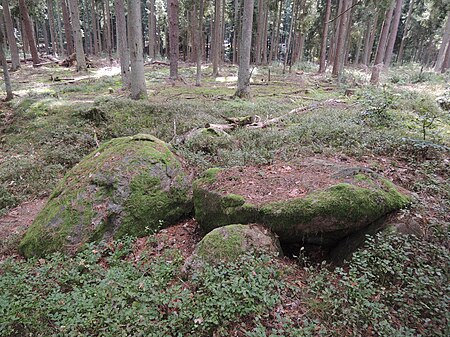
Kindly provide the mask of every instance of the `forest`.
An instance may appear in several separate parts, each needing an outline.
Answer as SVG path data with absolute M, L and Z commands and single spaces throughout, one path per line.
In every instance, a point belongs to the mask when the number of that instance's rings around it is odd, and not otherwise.
M 244 337 L 321 336 L 450 336 L 450 2 L 446 0 L 21 0 L 0 0 L 0 336 L 240 336 Z

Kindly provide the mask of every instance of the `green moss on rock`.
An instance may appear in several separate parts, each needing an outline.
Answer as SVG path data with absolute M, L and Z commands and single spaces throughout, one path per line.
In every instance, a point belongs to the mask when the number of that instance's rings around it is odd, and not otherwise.
M 367 226 L 392 212 L 402 208 L 410 203 L 410 198 L 400 192 L 396 186 L 387 180 L 377 175 L 359 173 L 350 175 L 346 174 L 339 177 L 344 181 L 310 193 L 304 197 L 265 203 L 258 205 L 247 203 L 245 197 L 239 195 L 223 193 L 211 187 L 215 180 L 202 178 L 194 183 L 194 205 L 196 218 L 202 228 L 206 231 L 233 223 L 261 223 L 272 229 L 280 238 L 281 242 L 292 243 L 303 241 L 315 244 L 333 245 L 344 237 Z
M 165 143 L 150 135 L 138 135 L 131 137 L 124 137 L 111 140 L 89 155 L 68 172 L 53 192 L 47 204 L 32 224 L 20 244 L 19 250 L 24 256 L 42 255 L 59 250 L 75 250 L 84 243 L 96 240 L 120 237 L 124 235 L 142 236 L 163 226 L 171 225 L 190 212 L 192 207 L 190 179 L 180 163 Z
M 271 231 L 260 225 L 253 224 L 249 225 L 234 224 L 218 228 L 210 232 L 199 242 L 193 255 L 187 262 L 187 270 L 191 267 L 196 268 L 204 262 L 215 264 L 221 261 L 234 261 L 244 254 L 248 253 L 255 254 L 266 253 L 281 256 L 283 255 L 278 239 Z

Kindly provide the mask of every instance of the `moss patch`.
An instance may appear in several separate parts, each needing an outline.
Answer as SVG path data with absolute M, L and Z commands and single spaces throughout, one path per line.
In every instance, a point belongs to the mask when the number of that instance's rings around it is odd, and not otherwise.
M 291 198 L 281 201 L 274 201 L 256 205 L 248 203 L 244 196 L 223 192 L 219 186 L 212 188 L 216 176 L 209 172 L 199 180 L 194 183 L 194 203 L 196 218 L 202 228 L 206 231 L 233 223 L 257 223 L 264 224 L 275 232 L 283 242 L 290 243 L 304 241 L 314 244 L 333 245 L 344 237 L 367 226 L 392 212 L 402 208 L 410 203 L 410 198 L 399 191 L 394 184 L 377 175 L 359 173 L 340 177 L 344 182 L 335 184 L 309 193 L 303 197 Z
M 85 242 L 127 235 L 142 236 L 163 226 L 171 225 L 190 212 L 191 208 L 190 183 L 189 175 L 185 173 L 180 163 L 165 143 L 150 135 L 139 135 L 132 137 L 126 137 L 114 139 L 104 144 L 98 149 L 90 154 L 68 173 L 53 192 L 47 205 L 38 216 L 20 244 L 20 252 L 26 256 L 41 255 L 57 250 L 67 250 L 76 249 Z

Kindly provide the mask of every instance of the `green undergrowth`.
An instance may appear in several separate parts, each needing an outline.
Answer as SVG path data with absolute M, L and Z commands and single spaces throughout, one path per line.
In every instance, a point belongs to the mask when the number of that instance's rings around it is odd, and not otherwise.
M 82 336 L 140 335 L 153 336 L 229 336 L 239 331 L 247 336 L 357 336 L 373 334 L 383 336 L 447 336 L 448 332 L 450 297 L 448 262 L 450 258 L 447 233 L 440 231 L 428 241 L 412 236 L 395 236 L 381 234 L 374 238 L 368 238 L 366 246 L 355 254 L 347 267 L 331 269 L 325 264 L 314 265 L 305 260 L 299 261 L 306 266 L 301 273 L 267 256 L 243 255 L 235 262 L 206 265 L 186 279 L 181 271 L 184 260 L 177 250 L 167 250 L 159 257 L 150 257 L 144 251 L 138 259 L 132 252 L 133 240 L 128 237 L 113 243 L 86 246 L 85 250 L 71 257 L 55 253 L 45 259 L 22 261 L 9 259 L 0 264 L 0 332 L 2 336 L 46 335 Z

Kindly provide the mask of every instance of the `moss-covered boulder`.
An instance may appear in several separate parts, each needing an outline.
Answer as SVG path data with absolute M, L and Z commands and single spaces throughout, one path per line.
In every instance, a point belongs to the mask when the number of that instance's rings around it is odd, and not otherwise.
M 296 243 L 303 242 L 324 245 L 334 245 L 343 238 L 366 227 L 390 213 L 406 206 L 410 201 L 409 197 L 393 184 L 387 180 L 367 169 L 346 167 L 332 163 L 314 162 L 316 163 L 297 166 L 279 165 L 266 168 L 250 168 L 212 169 L 205 172 L 202 177 L 194 182 L 194 205 L 196 218 L 200 226 L 206 231 L 233 223 L 259 223 L 265 225 L 278 235 L 282 243 Z
M 51 195 L 47 204 L 39 214 L 21 242 L 19 249 L 24 256 L 38 256 L 55 251 L 68 251 L 77 250 L 79 246 L 86 242 L 121 237 L 125 235 L 142 236 L 174 223 L 191 212 L 192 208 L 191 185 L 190 175 L 184 170 L 181 163 L 164 142 L 150 135 L 137 135 L 132 137 L 124 137 L 111 140 L 89 155 L 69 171 Z
M 242 254 L 259 254 L 264 253 L 279 256 L 283 255 L 278 238 L 268 229 L 263 226 L 255 224 L 246 225 L 234 224 L 214 229 L 208 233 L 198 244 L 192 256 L 186 262 L 184 267 L 185 271 L 192 269 L 197 269 L 205 263 L 214 264 L 224 261 L 228 262 L 237 260 Z

